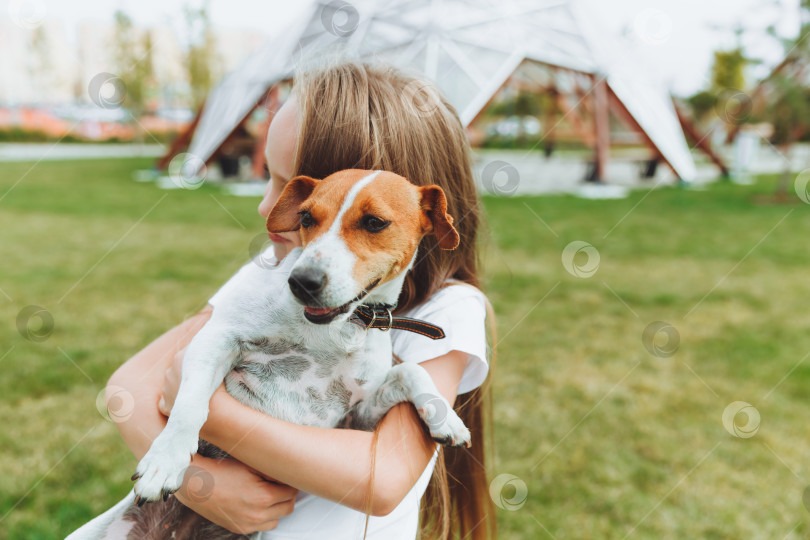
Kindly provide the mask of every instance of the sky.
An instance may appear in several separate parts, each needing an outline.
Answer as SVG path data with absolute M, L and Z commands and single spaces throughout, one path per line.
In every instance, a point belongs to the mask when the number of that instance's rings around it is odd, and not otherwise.
M 780 61 L 784 53 L 780 44 L 766 34 L 766 28 L 772 24 L 783 37 L 796 36 L 799 27 L 798 12 L 799 0 L 577 0 L 606 31 L 625 36 L 649 69 L 657 73 L 675 95 L 689 95 L 706 87 L 714 50 L 733 48 L 737 42 L 734 30 L 738 26 L 744 29 L 741 39 L 749 55 L 760 59 L 764 62 L 751 70 L 749 84 L 766 74 L 771 67 Z M 124 9 L 138 24 L 146 26 L 174 21 L 181 19 L 183 5 L 200 6 L 203 0 L 0 0 L 4 16 L 21 4 L 33 5 L 44 12 L 46 17 L 61 20 L 69 27 L 74 27 L 80 21 L 88 19 L 110 21 L 115 8 Z M 284 31 L 286 24 L 295 14 L 295 6 L 303 0 L 208 0 L 213 25 L 224 28 L 257 30 L 270 35 Z

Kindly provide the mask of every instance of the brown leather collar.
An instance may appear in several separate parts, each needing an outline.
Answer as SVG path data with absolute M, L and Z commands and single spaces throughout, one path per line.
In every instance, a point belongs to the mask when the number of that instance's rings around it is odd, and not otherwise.
M 395 307 L 379 304 L 373 305 L 360 305 L 355 311 L 349 320 L 362 326 L 367 329 L 372 328 L 380 329 L 386 331 L 393 329 L 404 330 L 420 334 L 435 340 L 441 339 L 445 337 L 444 331 L 439 327 L 422 320 L 405 317 L 393 316 L 391 310 Z

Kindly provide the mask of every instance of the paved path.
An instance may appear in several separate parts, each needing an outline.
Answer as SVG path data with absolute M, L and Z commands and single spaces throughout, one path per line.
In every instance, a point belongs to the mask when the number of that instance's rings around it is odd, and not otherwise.
M 539 152 L 530 152 L 511 150 L 475 150 L 474 171 L 479 183 L 479 187 L 483 193 L 508 195 L 521 194 L 580 193 L 589 168 L 587 154 L 557 153 L 548 160 Z M 641 163 L 648 157 L 645 151 L 614 156 L 608 163 L 606 183 L 612 186 L 619 186 L 630 189 L 654 186 L 658 184 L 674 184 L 677 178 L 666 164 L 659 164 L 655 177 L 650 179 L 641 179 Z M 719 177 L 719 170 L 712 165 L 699 162 L 696 184 L 712 181 Z
M 506 195 L 560 193 L 581 193 L 584 179 L 588 170 L 587 153 L 557 152 L 549 160 L 538 151 L 476 149 L 474 153 L 474 172 L 482 192 Z M 146 157 L 160 157 L 166 150 L 162 145 L 46 143 L 0 143 L 0 161 L 24 161 Z M 606 180 L 609 185 L 629 189 L 674 184 L 677 180 L 667 165 L 659 165 L 655 178 L 643 180 L 640 175 L 640 163 L 648 156 L 645 150 L 619 151 L 614 153 L 609 163 Z M 768 145 L 763 143 L 758 148 L 751 167 L 753 173 L 780 172 L 786 161 Z M 699 153 L 694 153 L 699 175 L 694 184 L 700 184 L 717 180 L 719 171 Z M 796 146 L 791 159 L 795 171 L 810 167 L 810 145 Z M 727 148 L 722 152 L 730 164 L 733 160 L 734 148 Z
M 152 144 L 123 144 L 59 143 L 0 143 L 0 161 L 29 161 L 52 160 L 93 159 L 124 157 L 159 157 L 165 153 L 165 149 L 162 145 Z

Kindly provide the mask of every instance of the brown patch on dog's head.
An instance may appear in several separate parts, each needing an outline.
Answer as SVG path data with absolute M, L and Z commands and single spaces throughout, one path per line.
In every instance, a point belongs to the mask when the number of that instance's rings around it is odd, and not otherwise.
M 401 274 L 409 267 L 425 235 L 435 235 L 440 249 L 455 249 L 459 243 L 459 236 L 453 225 L 453 219 L 447 212 L 447 201 L 441 188 L 434 185 L 419 187 L 391 171 L 343 170 L 319 181 L 308 177 L 295 177 L 285 189 L 268 217 L 268 231 L 275 232 L 300 230 L 303 246 L 311 246 L 312 251 L 305 250 L 298 264 L 324 274 L 327 283 L 318 299 L 324 307 L 335 307 L 349 301 L 374 285 L 387 282 Z M 376 175 L 361 187 L 356 185 L 372 174 Z
M 300 228 L 302 243 L 305 246 L 329 230 L 339 213 L 344 201 L 352 187 L 355 183 L 371 174 L 371 171 L 359 170 L 345 170 L 333 174 L 318 182 L 316 188 L 312 190 L 306 199 L 297 205 L 296 211 L 300 226 L 301 213 L 310 217 L 308 226 Z
M 383 171 L 369 184 L 360 190 L 343 217 L 341 225 L 341 236 L 349 249 L 357 258 L 355 277 L 358 283 L 371 283 L 376 279 L 385 282 L 404 271 L 410 263 L 425 234 L 435 234 L 441 249 L 453 249 L 458 245 L 459 237 L 452 225 L 453 218 L 446 212 L 447 206 L 443 191 L 437 186 L 417 187 L 400 175 Z M 387 224 L 380 231 L 370 231 L 366 226 L 368 221 Z M 351 186 L 369 174 L 367 170 L 351 179 Z
M 419 200 L 415 187 L 402 177 L 388 172 L 381 172 L 372 182 L 357 193 L 354 203 L 347 211 L 343 219 L 341 235 L 348 248 L 357 258 L 354 273 L 358 283 L 370 283 L 377 279 L 385 282 L 402 272 L 410 262 L 423 236 L 419 221 Z M 385 224 L 382 229 L 375 232 L 368 229 L 368 224 Z
M 290 180 L 284 188 L 276 203 L 268 215 L 266 226 L 269 233 L 278 233 L 299 230 L 300 222 L 299 210 L 301 205 L 313 192 L 320 181 L 306 176 L 297 176 Z

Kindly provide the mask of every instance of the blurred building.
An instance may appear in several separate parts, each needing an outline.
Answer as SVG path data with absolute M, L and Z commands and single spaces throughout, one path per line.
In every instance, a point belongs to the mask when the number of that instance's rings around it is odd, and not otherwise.
M 92 77 L 101 72 L 116 73 L 119 69 L 114 57 L 115 26 L 113 21 L 83 21 L 74 28 L 68 28 L 59 20 L 47 19 L 34 28 L 24 28 L 7 19 L 1 19 L 0 24 L 0 89 L 0 106 L 51 106 L 71 104 L 90 103 L 87 88 Z M 154 108 L 187 108 L 191 105 L 185 63 L 185 47 L 178 36 L 176 29 L 168 25 L 137 29 L 142 39 L 147 31 L 151 34 L 151 60 L 154 71 L 155 86 L 152 98 Z M 215 74 L 220 76 L 234 69 L 265 40 L 265 36 L 256 31 L 230 29 L 214 30 L 216 50 Z
M 119 139 L 168 140 L 193 119 L 191 94 L 186 63 L 187 50 L 180 31 L 168 23 L 147 28 L 135 27 L 133 39 L 143 45 L 148 34 L 151 50 L 135 50 L 139 61 L 150 62 L 153 73 L 146 96 L 145 113 L 135 122 L 128 111 L 119 107 L 105 108 L 94 103 L 88 92 L 90 81 L 102 72 L 115 76 L 129 68 L 120 66 L 116 58 L 115 21 L 84 20 L 72 28 L 56 19 L 47 19 L 32 25 L 18 24 L 4 17 L 0 22 L 0 115 L 0 140 L 36 141 L 74 136 L 83 139 Z M 266 39 L 260 32 L 230 29 L 214 30 L 215 53 L 211 65 L 215 79 L 236 67 Z
M 3 53 L 0 57 L 0 104 L 6 105 L 27 104 L 63 103 L 72 101 L 75 97 L 75 90 L 78 68 L 75 48 L 70 46 L 66 38 L 65 29 L 57 21 L 49 20 L 32 29 L 22 28 L 3 18 L 0 22 L 0 49 Z

